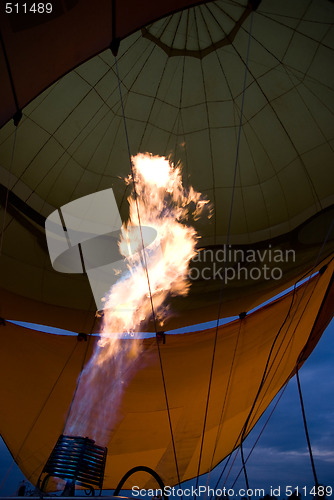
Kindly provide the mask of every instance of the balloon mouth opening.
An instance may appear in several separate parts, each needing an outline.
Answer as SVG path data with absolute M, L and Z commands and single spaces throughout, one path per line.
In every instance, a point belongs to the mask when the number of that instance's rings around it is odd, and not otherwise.
M 94 495 L 95 489 L 102 490 L 107 452 L 107 448 L 99 446 L 91 439 L 87 437 L 77 436 L 70 436 L 61 434 L 59 437 L 38 480 L 38 486 L 41 492 L 45 491 L 49 479 L 52 478 L 56 483 L 58 488 L 63 488 L 62 495 L 69 496 L 74 496 L 75 488 L 77 485 L 89 490 Z

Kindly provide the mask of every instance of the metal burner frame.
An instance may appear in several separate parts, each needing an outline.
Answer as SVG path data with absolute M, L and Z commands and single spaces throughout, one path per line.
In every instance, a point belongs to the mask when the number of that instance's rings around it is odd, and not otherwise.
M 95 488 L 99 489 L 101 494 L 102 490 L 107 452 L 107 448 L 96 445 L 94 440 L 87 437 L 61 435 L 58 440 L 38 480 L 38 488 L 43 492 L 47 482 L 50 477 L 60 478 L 66 481 L 65 489 L 69 496 L 74 495 L 75 483 L 89 490 L 95 495 Z

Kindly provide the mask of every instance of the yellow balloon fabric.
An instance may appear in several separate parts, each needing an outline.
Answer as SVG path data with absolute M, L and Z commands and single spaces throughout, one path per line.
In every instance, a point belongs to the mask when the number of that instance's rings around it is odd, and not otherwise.
M 200 473 L 209 471 L 240 444 L 240 435 L 257 393 L 268 360 L 268 370 L 247 427 L 247 435 L 273 398 L 309 355 L 332 316 L 333 288 L 333 260 L 326 268 L 296 290 L 245 317 L 220 327 L 218 333 Z M 16 461 L 28 479 L 35 484 L 58 437 L 62 431 L 88 345 L 73 338 L 36 332 L 9 323 L 1 328 L 2 342 L 0 369 L 1 380 L 0 397 L 6 403 L 0 416 L 0 431 Z M 117 426 L 106 431 L 110 433 L 104 488 L 115 488 L 121 478 L 132 466 L 146 465 L 157 471 L 168 486 L 178 483 L 156 343 L 155 339 L 146 339 L 140 367 L 126 389 L 117 417 Z M 215 329 L 205 331 L 168 336 L 160 347 L 181 482 L 197 475 L 201 439 L 215 335 Z M 144 487 L 156 487 L 146 474 L 139 473 L 133 477 L 134 484 Z M 89 429 L 93 430 L 94 421 L 93 417 L 89 423 Z M 96 383 L 107 383 L 97 379 Z

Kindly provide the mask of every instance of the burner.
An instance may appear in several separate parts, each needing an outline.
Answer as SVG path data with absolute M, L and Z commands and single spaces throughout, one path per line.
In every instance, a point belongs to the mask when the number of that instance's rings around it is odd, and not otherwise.
M 86 437 L 61 435 L 58 440 L 39 478 L 38 485 L 41 491 L 43 491 L 49 478 L 52 477 L 60 478 L 66 481 L 66 485 L 62 494 L 66 496 L 74 496 L 75 488 L 75 484 L 80 485 L 87 489 L 90 489 L 94 496 L 95 488 L 102 490 L 107 451 L 106 447 L 96 446 L 95 441 Z M 41 478 L 45 474 L 41 485 Z

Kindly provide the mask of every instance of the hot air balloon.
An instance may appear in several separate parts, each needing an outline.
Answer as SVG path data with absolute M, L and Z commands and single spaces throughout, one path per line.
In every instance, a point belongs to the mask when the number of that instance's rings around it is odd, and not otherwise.
M 110 428 L 104 487 L 113 490 L 129 469 L 144 465 L 157 472 L 166 484 L 177 484 L 212 469 L 240 445 L 279 390 L 288 382 L 312 351 L 333 314 L 333 157 L 333 43 L 334 5 L 327 0 L 293 2 L 268 0 L 136 2 L 70 0 L 40 4 L 40 13 L 8 2 L 1 18 L 1 128 L 0 132 L 2 237 L 0 267 L 1 283 L 0 314 L 7 322 L 2 328 L 1 379 L 0 397 L 8 403 L 0 418 L 0 431 L 20 468 L 35 485 L 58 438 L 62 433 L 81 370 L 91 354 L 95 338 L 89 342 L 27 330 L 9 322 L 14 319 L 79 332 L 82 339 L 99 329 L 91 288 L 85 272 L 61 273 L 52 267 L 45 236 L 45 221 L 52 213 L 78 199 L 112 188 L 122 221 L 127 220 L 130 185 L 124 181 L 131 173 L 131 155 L 146 153 L 167 157 L 176 165 L 182 165 L 184 186 L 202 193 L 212 206 L 212 218 L 191 221 L 199 235 L 197 259 L 193 258 L 191 286 L 187 295 L 169 297 L 170 315 L 163 326 L 164 331 L 237 315 L 229 325 L 165 337 L 165 343 L 151 339 L 144 340 L 143 362 L 130 381 L 123 396 L 116 426 Z M 255 308 L 295 284 L 293 291 L 249 314 Z M 135 482 L 143 488 L 153 484 L 149 476 L 140 471 Z M 147 331 L 158 333 L 152 320 L 145 325 Z

